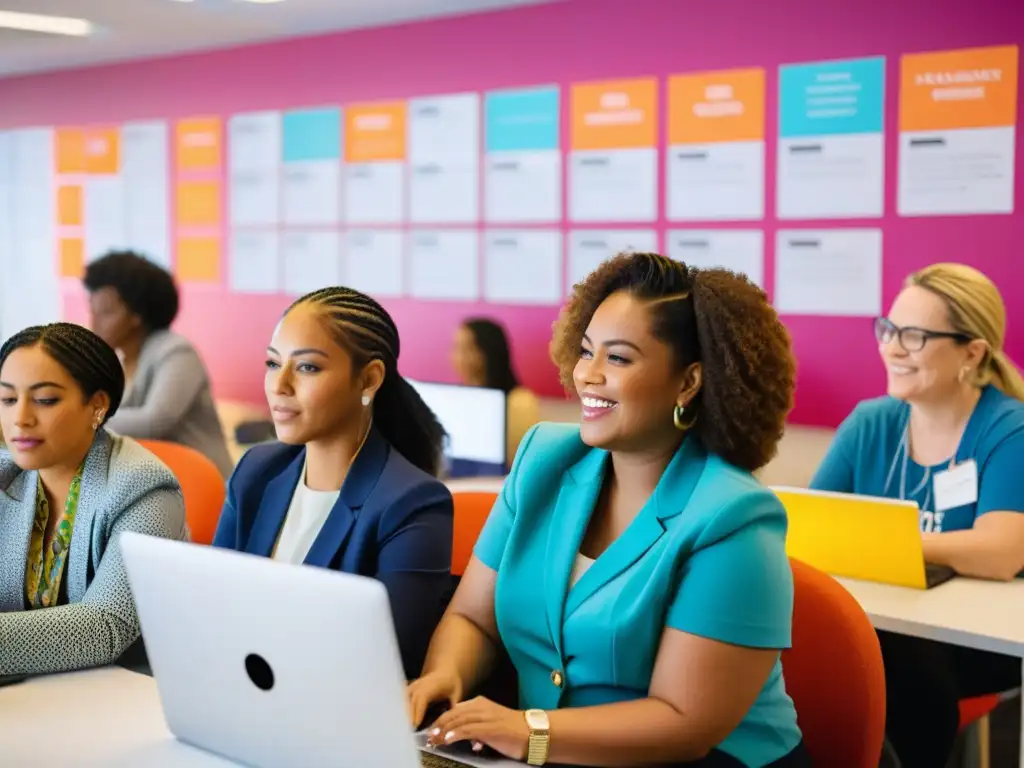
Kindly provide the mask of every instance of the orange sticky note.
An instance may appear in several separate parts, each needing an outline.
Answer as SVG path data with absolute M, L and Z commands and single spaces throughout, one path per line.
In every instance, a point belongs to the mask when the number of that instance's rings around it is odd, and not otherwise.
M 1019 54 L 1018 46 L 999 46 L 905 55 L 901 57 L 900 131 L 929 131 L 1011 126 L 1016 125 Z
M 177 241 L 176 256 L 176 276 L 181 282 L 219 283 L 221 278 L 221 246 L 220 239 L 216 237 L 179 237 Z
M 84 136 L 84 147 L 86 172 L 99 175 L 109 175 L 118 173 L 120 169 L 120 130 L 116 127 L 107 127 L 103 128 L 91 128 L 86 130 Z
M 79 185 L 62 185 L 57 188 L 57 217 L 59 226 L 81 226 L 83 222 L 83 188 Z
M 668 83 L 669 144 L 702 144 L 726 142 L 762 141 L 765 136 L 765 70 L 758 68 L 671 76 Z
M 218 170 L 222 161 L 222 123 L 220 117 L 197 117 L 178 121 L 175 130 L 175 152 L 177 168 L 183 171 L 203 171 Z
M 595 150 L 653 148 L 657 142 L 657 96 L 658 82 L 656 78 L 637 79 L 576 84 L 571 87 L 571 150 Z
M 359 104 L 346 107 L 344 139 L 345 143 L 345 160 L 350 163 L 404 161 L 406 157 L 406 139 L 407 105 L 405 101 L 370 104 Z
M 176 200 L 177 222 L 179 226 L 218 226 L 221 221 L 221 188 L 218 181 L 179 181 L 176 190 Z
M 86 172 L 85 153 L 85 135 L 83 130 L 79 128 L 57 128 L 54 135 L 55 168 L 58 175 L 80 174 Z
M 61 238 L 58 245 L 59 249 L 59 274 L 66 278 L 80 278 L 84 275 L 85 251 L 83 238 Z

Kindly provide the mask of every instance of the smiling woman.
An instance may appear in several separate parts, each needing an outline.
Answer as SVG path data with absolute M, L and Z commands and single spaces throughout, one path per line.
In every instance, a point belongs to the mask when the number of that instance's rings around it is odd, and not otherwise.
M 406 673 L 418 674 L 428 640 L 443 610 L 450 587 L 453 505 L 449 491 L 435 476 L 440 462 L 443 430 L 415 390 L 398 374 L 399 334 L 391 316 L 371 298 L 348 288 L 323 288 L 296 301 L 280 321 L 267 348 L 265 391 L 280 444 L 256 446 L 243 457 L 229 483 L 228 496 L 213 544 L 285 561 L 326 567 L 379 579 L 387 587 Z
M 818 489 L 911 500 L 919 505 L 925 559 L 971 576 L 1009 581 L 1024 568 L 1024 488 L 1019 479 L 1024 460 L 1024 378 L 1002 350 L 1006 332 L 1006 311 L 997 287 L 981 272 L 961 264 L 935 264 L 911 275 L 886 316 L 874 324 L 881 360 L 886 369 L 888 395 L 861 403 L 841 426 L 811 485 Z M 1019 659 L 879 632 L 888 681 L 887 734 L 904 765 L 946 765 L 959 727 L 958 698 L 1011 690 L 1022 683 Z
M 453 704 L 429 729 L 433 745 L 467 742 L 527 762 L 598 766 L 687 765 L 725 768 L 808 765 L 793 705 L 785 690 L 779 652 L 790 644 L 794 584 L 785 551 L 786 516 L 779 500 L 750 474 L 772 458 L 792 403 L 794 368 L 787 332 L 761 290 L 745 278 L 723 270 L 698 270 L 657 254 L 640 253 L 617 256 L 594 271 L 575 291 L 556 327 L 551 351 L 565 384 L 582 398 L 582 426 L 543 424 L 528 433 L 450 607 L 433 638 L 422 677 L 408 687 L 411 717 L 418 726 L 432 702 Z M 504 646 L 517 669 L 521 711 L 473 695 L 489 674 L 498 649 Z
M 183 502 L 178 481 L 157 459 L 132 440 L 109 434 L 103 427 L 121 404 L 125 375 L 114 350 L 86 328 L 65 323 L 28 328 L 9 339 L 0 350 L 0 417 L 9 453 L 0 453 L 0 674 L 53 672 L 112 663 L 139 637 L 139 625 L 117 542 L 120 533 L 127 530 L 177 539 L 186 539 Z

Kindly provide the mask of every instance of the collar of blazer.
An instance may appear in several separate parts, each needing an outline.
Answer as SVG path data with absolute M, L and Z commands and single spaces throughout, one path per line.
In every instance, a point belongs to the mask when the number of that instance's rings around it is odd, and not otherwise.
M 38 476 L 35 470 L 25 471 L 16 465 L 8 452 L 0 455 L 0 611 L 19 611 L 23 609 L 24 575 L 32 524 L 35 516 L 35 498 Z M 69 594 L 81 595 L 86 591 L 93 528 L 97 512 L 101 505 L 107 488 L 112 442 L 111 435 L 102 429 L 97 432 L 83 466 L 79 504 L 64 576 Z
M 704 472 L 707 455 L 698 439 L 691 434 L 684 440 L 661 477 L 651 497 L 626 529 L 601 555 L 570 590 L 569 581 L 572 569 L 600 494 L 610 453 L 602 450 L 591 450 L 565 472 L 567 480 L 560 488 L 553 517 L 560 523 L 549 528 L 546 553 L 545 598 L 549 628 L 556 648 L 562 654 L 562 629 L 564 620 L 596 592 L 643 557 L 667 531 L 666 521 L 679 515 L 685 510 Z
M 355 521 L 357 511 L 363 506 L 379 480 L 385 466 L 390 448 L 389 443 L 376 428 L 371 428 L 363 446 L 350 467 L 338 499 L 306 557 L 305 564 L 328 566 L 344 542 Z M 271 554 L 298 483 L 302 480 L 302 470 L 305 460 L 305 446 L 297 450 L 287 467 L 267 484 L 245 549 L 249 553 L 267 556 Z

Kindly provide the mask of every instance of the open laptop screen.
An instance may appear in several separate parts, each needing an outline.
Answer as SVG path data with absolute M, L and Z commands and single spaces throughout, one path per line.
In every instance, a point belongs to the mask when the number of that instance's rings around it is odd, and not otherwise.
M 435 414 L 448 435 L 445 451 L 446 473 L 448 477 L 498 477 L 506 474 L 506 436 L 507 424 L 506 395 L 499 390 L 450 384 L 434 383 L 409 380 L 411 384 Z

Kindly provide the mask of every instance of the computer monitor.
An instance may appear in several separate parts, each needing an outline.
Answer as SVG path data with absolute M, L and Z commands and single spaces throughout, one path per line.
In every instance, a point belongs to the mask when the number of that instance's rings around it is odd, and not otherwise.
M 448 435 L 445 450 L 446 475 L 451 478 L 470 477 L 498 477 L 506 475 L 507 459 L 507 406 L 505 393 L 495 389 L 410 380 L 410 383 L 437 417 Z

